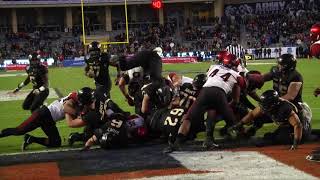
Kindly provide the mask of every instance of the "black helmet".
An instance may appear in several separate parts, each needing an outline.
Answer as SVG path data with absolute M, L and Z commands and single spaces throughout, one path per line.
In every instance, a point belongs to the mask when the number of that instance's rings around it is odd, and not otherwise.
M 88 48 L 88 52 L 89 56 L 88 59 L 95 60 L 99 60 L 101 50 L 100 49 L 101 45 L 98 42 L 94 41 L 90 43 Z
M 40 64 L 41 56 L 37 53 L 35 52 L 29 55 L 29 61 L 31 66 L 36 66 Z
M 134 97 L 136 93 L 138 93 L 141 87 L 141 82 L 140 84 L 139 80 L 133 79 L 129 81 L 128 88 L 128 94 L 132 97 Z
M 277 91 L 273 90 L 268 90 L 263 93 L 262 94 L 260 97 L 261 100 L 259 104 L 261 108 L 264 112 L 270 112 L 274 110 L 279 104 L 280 100 L 279 99 L 279 95 Z
M 82 105 L 88 105 L 92 103 L 95 99 L 95 97 L 93 89 L 92 89 L 88 87 L 84 87 L 78 91 L 77 96 L 78 100 L 80 104 L 80 105 L 84 106 Z
M 295 70 L 297 61 L 296 62 L 296 58 L 291 54 L 284 54 L 280 56 L 278 60 L 278 64 L 282 66 L 281 71 L 285 72 Z
M 197 89 L 201 89 L 203 85 L 204 85 L 207 80 L 207 78 L 206 74 L 202 74 L 204 73 L 200 74 L 199 74 L 195 76 L 192 83 L 195 88 Z
M 99 42 L 95 41 L 91 42 L 89 45 L 89 50 L 88 48 L 89 52 L 94 51 L 99 51 L 100 53 L 100 50 L 101 46 Z

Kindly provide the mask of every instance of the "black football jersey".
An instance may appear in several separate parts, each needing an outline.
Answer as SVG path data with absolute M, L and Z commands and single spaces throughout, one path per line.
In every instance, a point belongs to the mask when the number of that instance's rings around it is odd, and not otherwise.
M 291 82 L 302 82 L 303 84 L 303 79 L 301 74 L 295 70 L 285 74 L 279 72 L 278 67 L 275 66 L 274 68 L 273 66 L 270 72 L 272 75 L 273 85 L 273 89 L 277 91 L 278 92 L 280 96 L 282 96 L 286 94 L 289 86 Z M 303 88 L 301 87 L 296 97 L 292 102 L 296 105 L 299 103 L 297 102 L 302 102 L 302 90 Z
M 95 134 L 102 148 L 110 148 L 114 147 L 125 146 L 127 143 L 128 138 L 127 134 L 126 121 L 122 118 L 118 118 L 116 115 L 109 120 L 100 128 L 95 130 Z
M 179 108 L 170 109 L 163 115 L 160 121 L 161 125 L 160 128 L 161 130 L 163 135 L 168 136 L 176 136 L 178 132 L 179 128 L 182 123 L 183 116 L 187 113 L 187 109 L 177 107 Z
M 276 124 L 281 125 L 288 124 L 289 122 L 288 120 L 290 116 L 292 111 L 296 112 L 297 114 L 297 109 L 295 105 L 286 100 L 281 100 L 280 103 L 277 108 L 276 108 L 268 114 L 274 122 Z
M 41 64 L 39 66 L 35 67 L 31 66 L 27 66 L 26 69 L 27 74 L 28 74 L 30 81 L 33 85 L 33 87 L 34 89 L 39 88 L 45 84 L 46 84 L 47 79 L 45 77 L 48 72 L 48 71 L 47 67 Z
M 189 109 L 194 101 L 195 101 L 200 91 L 194 89 L 192 84 L 190 83 L 185 83 L 180 87 L 179 94 L 180 99 L 179 103 L 179 107 L 182 107 L 186 109 Z
M 142 95 L 148 95 L 150 98 L 152 108 L 150 109 L 157 109 L 165 107 L 169 105 L 172 99 L 173 93 L 172 89 L 167 85 L 163 79 L 162 79 L 158 81 L 151 81 L 150 83 L 146 83 L 142 86 L 141 91 L 142 91 Z
M 108 54 L 102 53 L 99 61 L 91 61 L 90 58 L 87 62 L 87 68 L 91 69 L 94 71 L 95 75 L 94 79 L 96 84 L 103 85 L 109 87 L 111 86 L 111 81 L 109 73 L 109 63 L 110 57 Z

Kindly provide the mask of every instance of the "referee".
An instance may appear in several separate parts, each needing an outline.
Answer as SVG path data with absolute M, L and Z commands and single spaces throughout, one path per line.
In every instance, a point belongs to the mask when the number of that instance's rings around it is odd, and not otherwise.
M 237 43 L 236 39 L 232 39 L 232 43 L 226 47 L 226 50 L 230 53 L 235 55 L 239 58 L 241 59 L 241 65 L 245 67 L 246 67 L 246 61 L 244 57 L 245 53 L 245 49 L 241 45 Z

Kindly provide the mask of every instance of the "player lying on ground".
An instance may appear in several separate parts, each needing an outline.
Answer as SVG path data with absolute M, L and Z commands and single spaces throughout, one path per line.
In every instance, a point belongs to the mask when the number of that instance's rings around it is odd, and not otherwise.
M 93 134 L 86 142 L 83 150 L 89 150 L 92 145 L 97 144 L 102 148 L 107 149 L 114 148 L 118 148 L 127 146 L 129 142 L 135 141 L 141 138 L 145 137 L 144 122 L 143 118 L 141 116 L 135 115 L 127 117 L 120 113 L 111 113 L 108 117 L 104 117 L 104 124 L 99 127 L 100 128 L 95 129 Z M 100 117 L 99 113 L 95 112 L 96 111 L 91 111 L 83 118 L 88 120 L 86 121 L 91 121 L 94 119 L 99 119 Z
M 18 126 L 14 128 L 7 128 L 2 130 L 0 134 L 0 138 L 1 138 L 13 135 L 17 136 L 24 135 L 24 141 L 22 146 L 22 150 L 25 150 L 27 146 L 33 143 L 37 143 L 47 147 L 57 147 L 61 146 L 61 138 L 58 130 L 56 126 L 56 122 L 66 119 L 66 121 L 69 127 L 83 127 L 86 123 L 81 119 L 80 115 L 91 109 L 91 107 L 94 102 L 94 92 L 91 88 L 85 87 L 76 92 L 70 93 L 69 95 L 59 100 L 56 100 L 48 106 L 43 106 L 32 113 L 32 115 L 22 123 Z M 25 133 L 27 133 L 32 131 L 40 127 L 47 136 L 47 138 L 41 137 L 35 137 Z
M 308 127 L 304 127 L 297 115 L 298 111 L 295 105 L 287 100 L 280 98 L 277 92 L 273 90 L 267 90 L 260 97 L 261 101 L 259 104 L 260 106 L 256 108 L 249 113 L 236 125 L 231 128 L 232 130 L 236 130 L 243 125 L 252 123 L 253 121 L 257 121 L 265 119 L 269 119 L 279 126 L 275 131 L 271 133 L 267 133 L 264 135 L 263 142 L 259 143 L 260 146 L 268 145 L 273 144 L 288 144 L 292 143 L 290 150 L 295 150 L 301 142 L 306 141 L 310 133 L 310 129 Z

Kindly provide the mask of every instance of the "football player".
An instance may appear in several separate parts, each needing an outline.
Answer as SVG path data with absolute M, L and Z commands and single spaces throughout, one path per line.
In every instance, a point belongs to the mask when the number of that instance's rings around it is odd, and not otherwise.
M 121 70 L 124 71 L 137 67 L 141 66 L 142 67 L 144 72 L 144 76 L 151 80 L 152 81 L 162 79 L 162 60 L 160 56 L 162 56 L 162 48 L 158 47 L 152 50 L 141 51 L 134 55 L 134 56 L 126 58 L 125 56 L 120 56 L 119 59 L 119 65 Z
M 29 60 L 30 64 L 26 67 L 27 77 L 24 82 L 20 83 L 17 88 L 13 91 L 14 95 L 16 93 L 22 88 L 31 82 L 33 84 L 33 88 L 31 92 L 29 93 L 24 101 L 22 106 L 24 110 L 31 110 L 31 113 L 32 112 L 39 108 L 43 103 L 49 94 L 48 81 L 48 71 L 47 67 L 40 62 L 40 57 L 41 56 L 36 53 L 31 53 L 33 54 L 29 55 Z
M 315 24 L 311 27 L 310 32 L 310 38 L 311 42 L 310 51 L 310 55 L 317 58 L 320 58 L 320 24 Z
M 81 141 L 79 142 L 84 142 L 88 140 L 93 134 L 94 130 L 101 127 L 106 122 L 106 118 L 112 114 L 115 113 L 119 113 L 126 117 L 127 117 L 131 114 L 128 112 L 123 111 L 118 105 L 107 96 L 105 94 L 101 96 L 101 94 L 95 94 L 95 103 L 93 103 L 92 107 L 92 111 L 96 112 L 97 115 L 91 112 L 92 113 L 83 114 L 82 116 L 82 120 L 86 123 L 85 125 L 84 132 L 82 133 L 75 132 L 70 134 L 68 140 L 69 146 L 72 146 L 74 142 Z
M 134 95 L 132 94 L 133 96 L 130 96 L 126 88 L 126 85 L 128 85 L 132 82 L 138 82 L 139 84 L 143 84 L 141 83 L 143 80 L 143 71 L 142 67 L 138 67 L 131 69 L 122 74 L 122 76 L 120 77 L 118 85 L 120 90 L 124 96 L 126 100 L 130 106 L 134 106 L 135 104 L 134 100 Z M 140 86 L 139 88 L 141 88 Z
M 156 111 L 150 115 L 146 121 L 148 124 L 151 131 L 160 133 L 161 135 L 165 135 L 167 138 L 171 132 L 171 138 L 175 138 L 179 127 L 182 121 L 182 117 L 186 114 L 188 110 L 196 99 L 199 94 L 202 87 L 206 81 L 207 78 L 205 74 L 197 74 L 194 79 L 192 83 L 185 83 L 181 86 L 178 97 L 175 102 L 172 103 L 170 108 L 166 107 L 162 109 Z M 194 131 L 191 132 L 199 132 L 199 129 L 201 129 L 201 123 L 199 127 L 193 127 Z M 201 118 L 204 124 L 203 117 L 199 116 L 199 121 Z M 195 133 L 193 134 L 188 134 L 194 138 Z
M 93 134 L 86 142 L 83 150 L 89 150 L 92 145 L 97 144 L 102 148 L 107 149 L 127 146 L 129 142 L 137 140 L 136 138 L 140 138 L 144 137 L 146 132 L 144 128 L 144 121 L 141 116 L 135 115 L 127 117 L 120 113 L 112 113 L 106 117 L 103 125 L 96 129 L 95 129 Z M 95 118 L 101 118 L 97 113 L 92 111 L 92 112 L 88 113 L 90 119 Z M 86 118 L 88 117 L 83 117 Z
M 303 78 L 301 74 L 296 70 L 296 64 L 297 62 L 294 56 L 290 54 L 284 54 L 279 57 L 277 66 L 273 66 L 270 72 L 263 75 L 264 82 L 272 80 L 273 82 L 273 89 L 278 92 L 280 97 L 293 103 L 298 109 L 297 113 L 300 119 L 300 120 L 304 127 L 309 127 L 310 132 L 311 134 L 311 117 L 309 117 L 303 112 L 311 112 L 309 106 L 302 100 Z M 272 123 L 271 119 L 267 118 L 263 120 L 255 121 L 252 127 L 248 130 L 252 136 L 256 131 L 262 127 L 264 123 Z
M 261 100 L 258 107 L 257 107 L 246 115 L 239 123 L 232 127 L 233 130 L 236 130 L 243 125 L 252 123 L 254 121 L 258 121 L 262 119 L 269 119 L 279 126 L 274 132 L 265 134 L 263 140 L 263 144 L 258 145 L 277 144 L 286 144 L 293 143 L 289 150 L 295 150 L 301 142 L 305 140 L 309 134 L 308 127 L 304 127 L 299 118 L 297 114 L 298 110 L 294 104 L 289 101 L 284 99 L 280 97 L 277 91 L 273 90 L 266 90 L 260 97 Z M 294 134 L 294 136 L 291 135 Z
M 239 60 L 234 54 L 229 54 L 224 57 L 223 61 L 223 65 L 212 65 L 207 73 L 207 80 L 202 89 L 199 95 L 188 111 L 179 130 L 173 149 L 180 146 L 186 139 L 186 135 L 189 133 L 191 125 L 201 123 L 198 119 L 199 115 L 203 116 L 204 113 L 209 110 L 215 114 L 217 113 L 223 116 L 226 122 L 226 126 L 221 131 L 227 131 L 228 127 L 232 126 L 235 121 L 235 117 L 229 105 L 227 98 L 227 94 L 232 94 L 233 96 L 232 102 L 229 103 L 235 105 L 239 102 L 240 88 L 245 86 L 245 82 L 242 76 L 234 70 L 239 64 Z
M 85 60 L 86 64 L 85 69 L 85 75 L 90 78 L 94 78 L 95 83 L 96 87 L 96 92 L 94 93 L 101 95 L 105 94 L 109 97 L 112 84 L 111 86 L 111 81 L 109 73 L 109 65 L 117 67 L 118 65 L 117 63 L 112 61 L 110 55 L 107 53 L 103 52 L 102 53 L 100 48 L 101 46 L 98 42 L 94 41 L 89 46 L 89 50 L 88 55 Z
M 66 121 L 69 127 L 82 127 L 87 123 L 81 119 L 80 115 L 85 113 L 91 109 L 94 102 L 95 101 L 94 92 L 91 88 L 85 87 L 76 92 L 72 92 L 67 96 L 61 99 L 53 101 L 49 106 L 43 106 L 33 112 L 31 116 L 18 126 L 14 128 L 7 128 L 2 130 L 0 134 L 1 138 L 13 135 L 17 136 L 24 135 L 24 141 L 22 146 L 22 150 L 25 150 L 27 146 L 33 143 L 37 143 L 47 147 L 57 147 L 61 146 L 61 138 L 59 134 L 58 130 L 56 126 L 56 122 L 66 119 Z M 47 136 L 47 138 L 37 137 L 25 134 L 32 131 L 40 127 Z

